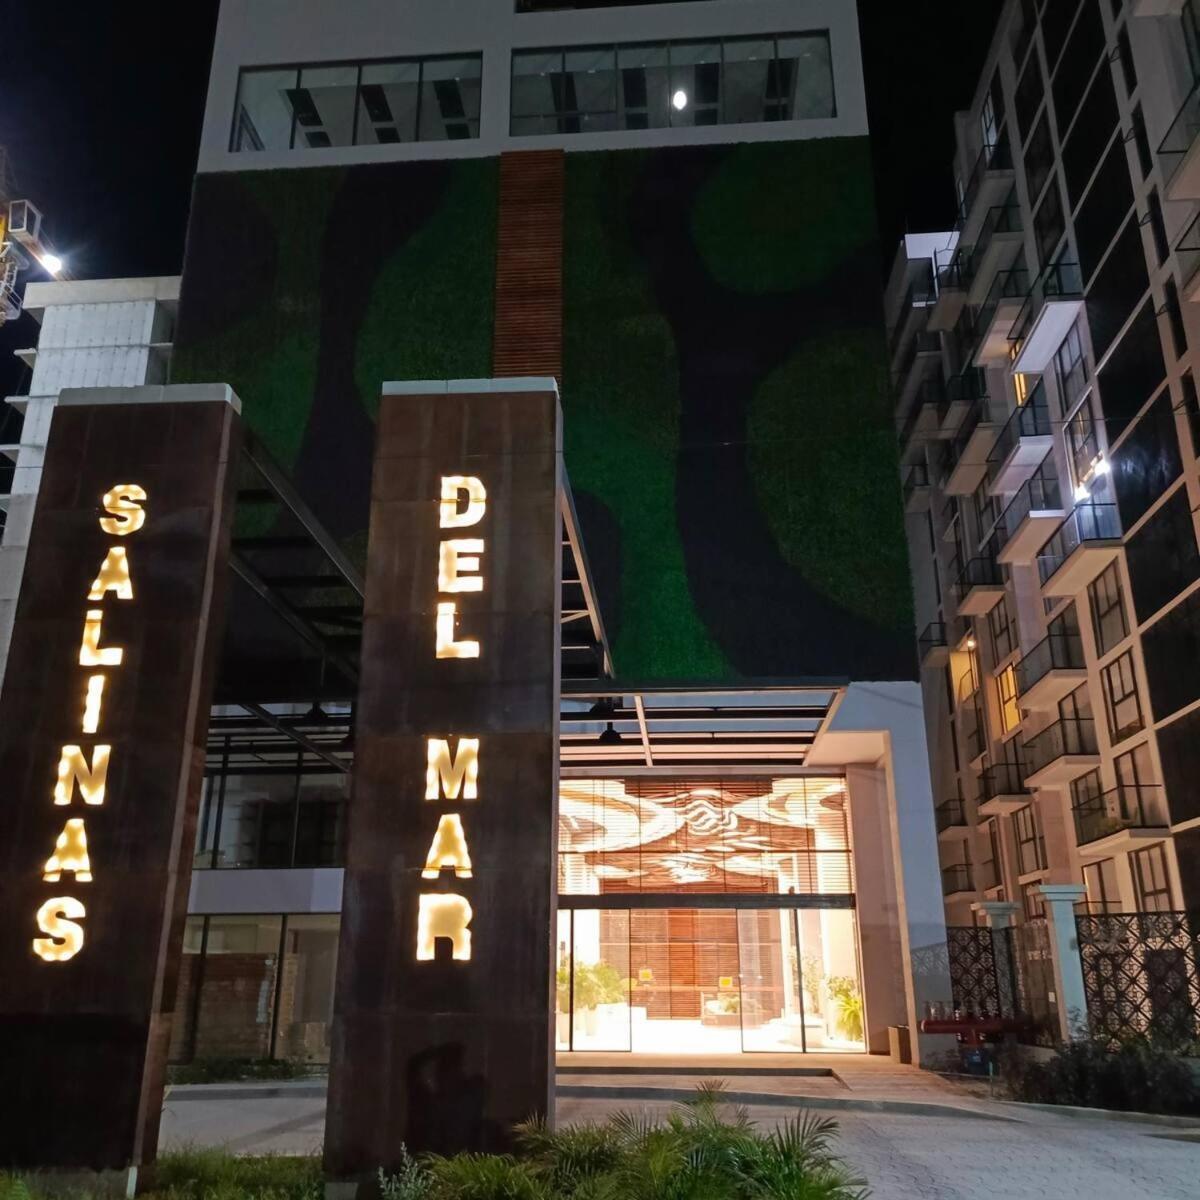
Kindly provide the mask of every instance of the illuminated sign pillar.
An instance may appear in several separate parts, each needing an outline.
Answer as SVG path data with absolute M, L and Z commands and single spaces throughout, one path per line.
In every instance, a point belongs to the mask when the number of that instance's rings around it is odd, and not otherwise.
M 508 1146 L 512 1125 L 535 1114 L 552 1117 L 553 993 L 561 562 L 559 409 L 553 379 L 385 384 L 380 407 L 373 475 L 361 676 L 326 1124 L 326 1168 L 332 1178 L 351 1184 L 395 1163 L 402 1142 L 411 1151 L 492 1150 Z
M 51 422 L 0 704 L 0 1044 L 0 1061 L 13 1098 L 0 1119 L 0 1166 L 133 1171 L 155 1155 L 203 763 L 214 657 L 219 646 L 240 425 L 237 399 L 227 387 L 216 386 L 64 390 Z

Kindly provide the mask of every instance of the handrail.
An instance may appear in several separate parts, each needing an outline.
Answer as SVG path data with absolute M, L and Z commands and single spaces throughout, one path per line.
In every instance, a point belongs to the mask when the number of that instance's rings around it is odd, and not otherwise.
M 967 223 L 979 192 L 984 174 L 989 171 L 998 170 L 1011 170 L 1013 166 L 1011 148 L 1006 135 L 1002 134 L 997 142 L 984 145 L 974 163 L 966 181 L 962 201 L 960 205 L 956 226 L 961 229 Z
M 935 806 L 935 824 L 937 832 L 942 832 L 950 828 L 958 828 L 965 827 L 967 823 L 964 804 L 961 798 L 953 798 Z
M 1054 511 L 1063 509 L 1061 489 L 1057 475 L 1046 467 L 1053 467 L 1053 456 L 1049 453 L 1037 469 L 1015 494 L 1002 513 L 996 524 L 999 549 L 1011 539 L 1022 522 L 1034 511 Z
M 1098 795 L 1086 798 L 1072 807 L 1078 844 L 1082 846 L 1127 829 L 1152 828 L 1168 824 L 1162 810 L 1162 788 L 1158 785 L 1124 784 Z
M 1008 457 L 1021 438 L 1038 436 L 1043 437 L 1051 435 L 1052 431 L 1048 402 L 1043 379 L 1039 379 L 1037 385 L 1024 404 L 1016 408 L 1005 423 L 988 455 L 989 476 L 994 477 L 995 472 Z
M 983 771 L 980 781 L 980 796 L 985 801 L 990 800 L 1002 795 L 1019 795 L 1030 794 L 1024 783 L 1024 769 L 1019 763 L 1006 761 L 992 764 Z
M 1081 635 L 1076 632 L 1059 631 L 1050 633 L 1028 651 L 1016 664 L 1017 696 L 1023 696 L 1037 683 L 1055 669 L 1083 669 L 1085 665 Z
M 1094 501 L 1085 501 L 1076 505 L 1044 544 L 1038 557 L 1039 577 L 1044 586 L 1077 549 L 1090 541 L 1111 541 L 1119 539 L 1122 533 L 1118 509 L 1115 503 L 1098 503 Z
M 1157 150 L 1165 182 L 1168 188 L 1192 144 L 1200 134 L 1200 78 L 1185 98 Z M 1175 159 L 1168 165 L 1168 159 Z
M 1034 735 L 1023 744 L 1026 762 L 1026 779 L 1058 759 L 1068 755 L 1093 755 L 1098 753 L 1094 720 L 1090 718 L 1072 717 L 1063 717 Z

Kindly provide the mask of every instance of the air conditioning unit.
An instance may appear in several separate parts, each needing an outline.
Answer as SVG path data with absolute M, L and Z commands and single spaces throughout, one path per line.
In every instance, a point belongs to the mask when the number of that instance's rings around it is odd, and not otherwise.
M 16 200 L 9 203 L 8 224 L 8 235 L 25 247 L 36 253 L 40 250 L 42 214 L 29 200 Z

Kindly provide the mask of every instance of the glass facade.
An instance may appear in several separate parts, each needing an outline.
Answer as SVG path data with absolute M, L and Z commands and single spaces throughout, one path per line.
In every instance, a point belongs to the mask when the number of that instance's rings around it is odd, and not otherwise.
M 510 133 L 519 136 L 831 118 L 837 115 L 828 34 L 821 32 L 659 43 L 517 50 L 513 53 Z
M 482 57 L 477 54 L 340 64 L 278 66 L 242 69 L 239 80 L 230 143 L 233 152 L 308 149 L 478 138 Z

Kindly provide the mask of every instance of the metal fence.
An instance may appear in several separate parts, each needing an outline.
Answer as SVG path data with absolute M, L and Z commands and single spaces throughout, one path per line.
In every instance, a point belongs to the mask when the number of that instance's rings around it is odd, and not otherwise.
M 1115 1042 L 1140 1034 L 1179 1047 L 1200 1039 L 1200 914 L 1167 912 L 1155 913 L 1077 914 L 1076 923 L 1090 1028 L 1093 1036 Z
M 948 926 L 947 931 L 947 944 L 954 1011 L 980 1017 L 1011 1017 L 1017 1015 L 1017 1006 L 1009 931 L 973 926 Z
M 1021 925 L 1005 931 L 1010 940 L 1017 1013 L 1028 1021 L 1026 1029 L 1020 1036 L 1021 1041 L 1037 1045 L 1052 1045 L 1057 1041 L 1059 1029 L 1050 933 L 1045 918 L 1026 919 Z

